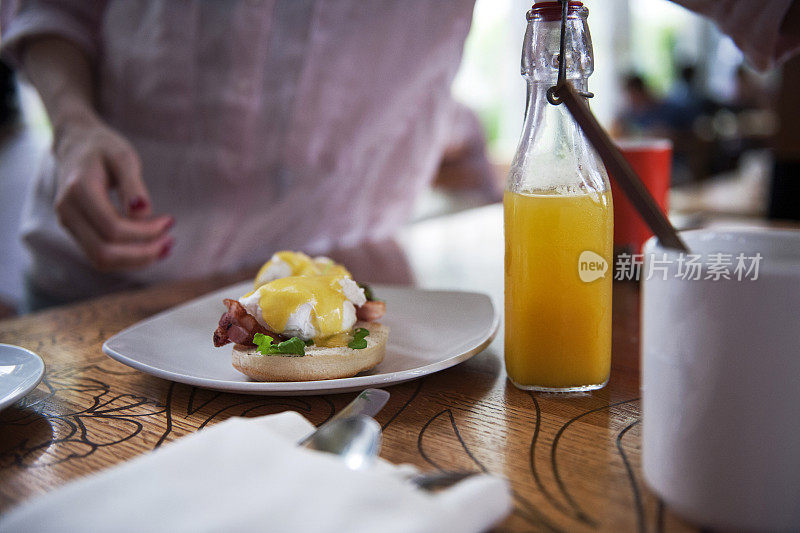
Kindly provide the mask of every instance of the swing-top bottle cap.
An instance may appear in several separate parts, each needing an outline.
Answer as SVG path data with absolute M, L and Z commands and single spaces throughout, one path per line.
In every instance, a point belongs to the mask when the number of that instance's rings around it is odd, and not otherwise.
M 558 1 L 535 2 L 527 14 L 528 23 L 525 34 L 521 62 L 521 73 L 529 80 L 540 82 L 548 82 L 555 86 L 559 77 L 560 55 L 562 46 L 560 37 L 563 31 L 566 70 L 563 74 L 565 79 L 576 80 L 588 78 L 594 70 L 593 53 L 587 20 L 588 10 L 581 1 L 562 2 Z M 562 13 L 566 10 L 566 25 L 561 25 Z M 584 86 L 575 88 L 588 95 L 588 89 Z
M 528 13 L 528 18 L 529 20 L 535 17 L 540 20 L 553 21 L 562 19 L 561 18 L 562 3 L 558 1 L 544 1 L 540 2 L 535 2 Z M 569 1 L 568 13 L 572 14 L 585 7 L 582 1 Z

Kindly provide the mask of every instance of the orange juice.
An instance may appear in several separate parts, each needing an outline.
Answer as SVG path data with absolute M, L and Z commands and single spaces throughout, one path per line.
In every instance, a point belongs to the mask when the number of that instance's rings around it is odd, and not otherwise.
M 505 359 L 508 376 L 520 388 L 543 390 L 587 390 L 603 387 L 610 374 L 612 285 L 613 210 L 610 191 L 573 195 L 504 193 L 505 224 Z

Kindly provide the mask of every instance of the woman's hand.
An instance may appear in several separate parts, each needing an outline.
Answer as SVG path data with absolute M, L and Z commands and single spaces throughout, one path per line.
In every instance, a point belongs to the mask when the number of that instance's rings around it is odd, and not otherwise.
M 167 256 L 174 242 L 167 232 L 174 221 L 169 215 L 152 216 L 149 194 L 141 177 L 141 166 L 138 156 L 131 144 L 99 118 L 94 108 L 94 78 L 89 60 L 83 51 L 69 40 L 54 36 L 41 36 L 26 43 L 24 54 L 24 70 L 39 93 L 54 127 L 54 149 L 57 165 L 55 209 L 60 222 L 74 237 L 97 270 L 111 271 L 141 268 Z
M 168 231 L 174 221 L 169 215 L 152 216 L 150 197 L 141 176 L 140 158 L 129 142 L 97 118 L 90 115 L 67 121 L 60 130 L 56 128 L 54 148 L 57 164 L 55 210 L 60 222 L 73 236 L 86 253 L 93 265 L 100 271 L 117 271 L 144 267 L 168 255 L 174 242 Z M 112 191 L 116 191 L 117 203 L 112 198 Z

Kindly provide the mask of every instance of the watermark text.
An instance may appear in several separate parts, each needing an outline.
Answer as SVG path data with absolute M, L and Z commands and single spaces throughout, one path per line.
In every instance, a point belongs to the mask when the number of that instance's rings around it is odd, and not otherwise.
M 668 255 L 667 253 L 651 253 L 645 263 L 645 254 L 636 254 L 622 253 L 617 256 L 614 267 L 614 280 L 621 281 L 627 280 L 658 279 L 665 280 L 672 278 L 687 280 L 703 280 L 718 281 L 722 280 L 757 281 L 759 274 L 759 268 L 763 257 L 760 253 L 750 254 L 741 253 L 735 254 L 725 253 Z

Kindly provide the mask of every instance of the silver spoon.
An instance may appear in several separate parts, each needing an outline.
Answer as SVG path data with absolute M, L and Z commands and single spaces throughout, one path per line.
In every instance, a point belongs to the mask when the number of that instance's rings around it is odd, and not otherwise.
M 380 452 L 381 440 L 381 429 L 379 424 L 372 418 L 362 415 L 357 415 L 353 417 L 332 420 L 321 427 L 309 437 L 303 446 L 315 450 L 338 455 L 351 470 L 368 469 L 375 461 Z M 467 478 L 480 473 L 471 471 L 446 471 L 442 472 L 415 474 L 409 477 L 408 481 L 420 488 L 427 491 L 434 491 L 446 488 Z
M 364 415 L 370 417 L 375 416 L 384 406 L 390 397 L 389 393 L 381 389 L 364 389 L 357 397 L 325 423 L 297 443 L 301 446 L 307 446 L 307 443 L 320 431 L 328 425 L 332 424 L 338 420 L 360 415 Z
M 377 422 L 369 417 L 378 413 L 389 399 L 389 393 L 380 389 L 365 389 L 349 404 L 335 415 L 331 419 L 299 442 L 300 446 L 341 456 L 348 467 L 355 470 L 368 467 L 373 464 L 380 451 L 381 439 L 381 429 Z M 461 471 L 443 471 L 445 472 L 424 473 L 413 475 L 408 478 L 411 483 L 424 490 L 432 491 L 448 487 L 479 472 Z
M 358 415 L 350 417 L 332 420 L 325 424 L 312 434 L 303 444 L 306 448 L 338 455 L 350 469 L 355 470 L 367 468 L 373 464 L 380 451 L 381 441 L 381 427 L 374 419 L 363 415 Z

